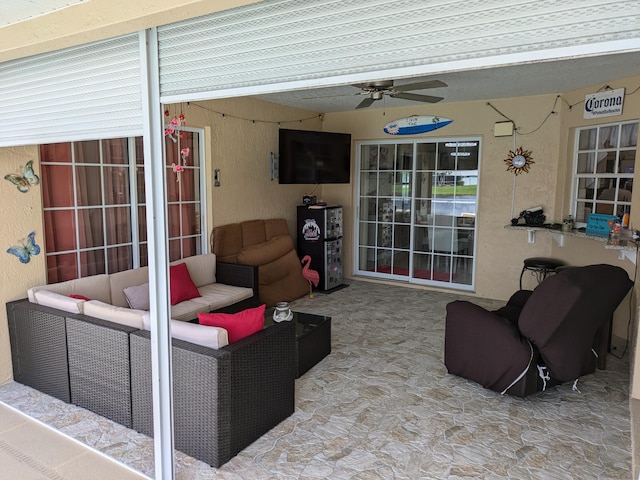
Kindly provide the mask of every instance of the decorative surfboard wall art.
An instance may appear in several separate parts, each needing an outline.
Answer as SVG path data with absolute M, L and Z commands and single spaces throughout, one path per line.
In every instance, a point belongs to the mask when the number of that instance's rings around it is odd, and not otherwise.
M 391 135 L 415 135 L 430 132 L 445 127 L 454 121 L 450 119 L 436 116 L 418 115 L 414 115 L 408 117 L 395 120 L 388 123 L 383 127 L 384 132 Z
M 21 246 L 13 246 L 7 249 L 7 253 L 13 254 L 19 259 L 21 263 L 25 264 L 30 262 L 31 256 L 39 255 L 40 251 L 40 246 L 36 244 L 35 239 L 35 232 L 31 232 L 31 233 L 27 235 L 26 239 L 21 240 Z
M 20 192 L 25 193 L 29 190 L 31 185 L 37 185 L 40 183 L 40 179 L 38 175 L 36 175 L 33 169 L 33 161 L 31 160 L 26 163 L 23 168 L 23 175 L 13 173 L 5 175 L 4 179 L 10 182 L 15 185 Z

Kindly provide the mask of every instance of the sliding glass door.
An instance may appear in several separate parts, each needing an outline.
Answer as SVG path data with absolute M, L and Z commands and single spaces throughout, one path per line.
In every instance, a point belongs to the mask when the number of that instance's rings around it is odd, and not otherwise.
M 356 230 L 356 273 L 361 275 L 402 280 L 414 283 L 443 285 L 468 290 L 473 289 L 476 215 L 480 140 L 474 139 L 401 141 L 393 142 L 363 142 L 358 145 L 358 179 L 357 200 L 358 210 Z

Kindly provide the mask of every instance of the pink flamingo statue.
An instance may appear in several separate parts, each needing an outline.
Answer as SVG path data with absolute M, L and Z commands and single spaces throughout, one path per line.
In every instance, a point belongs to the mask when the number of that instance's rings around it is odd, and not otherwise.
M 304 266 L 302 270 L 302 274 L 305 279 L 309 282 L 309 286 L 310 290 L 309 299 L 314 298 L 312 291 L 312 284 L 317 287 L 319 282 L 319 274 L 317 271 L 310 269 L 311 258 L 309 255 L 305 255 L 301 260 L 301 262 Z

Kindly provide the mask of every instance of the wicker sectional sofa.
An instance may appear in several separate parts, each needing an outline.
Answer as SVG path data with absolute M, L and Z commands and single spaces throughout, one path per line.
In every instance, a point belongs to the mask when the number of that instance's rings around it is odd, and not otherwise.
M 209 339 L 219 340 L 212 327 L 172 320 L 172 363 L 173 370 L 175 445 L 178 450 L 218 467 L 294 412 L 295 335 L 293 322 L 284 322 L 264 329 L 237 342 L 216 348 L 209 346 Z M 151 380 L 150 332 L 142 328 L 32 302 L 28 298 L 6 303 L 13 365 L 14 380 L 70 403 L 80 406 L 147 435 L 153 435 Z M 252 298 L 222 307 L 222 311 L 231 312 L 254 306 L 257 298 L 257 267 L 216 263 L 215 281 L 224 285 L 254 288 Z M 188 342 L 175 336 L 174 325 L 179 332 L 202 333 L 201 337 Z

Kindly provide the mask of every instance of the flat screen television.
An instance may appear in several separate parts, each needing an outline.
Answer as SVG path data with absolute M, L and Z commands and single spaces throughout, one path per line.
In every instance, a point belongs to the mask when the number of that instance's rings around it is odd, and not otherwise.
M 279 184 L 317 184 L 350 183 L 351 145 L 351 134 L 283 129 L 279 129 Z

